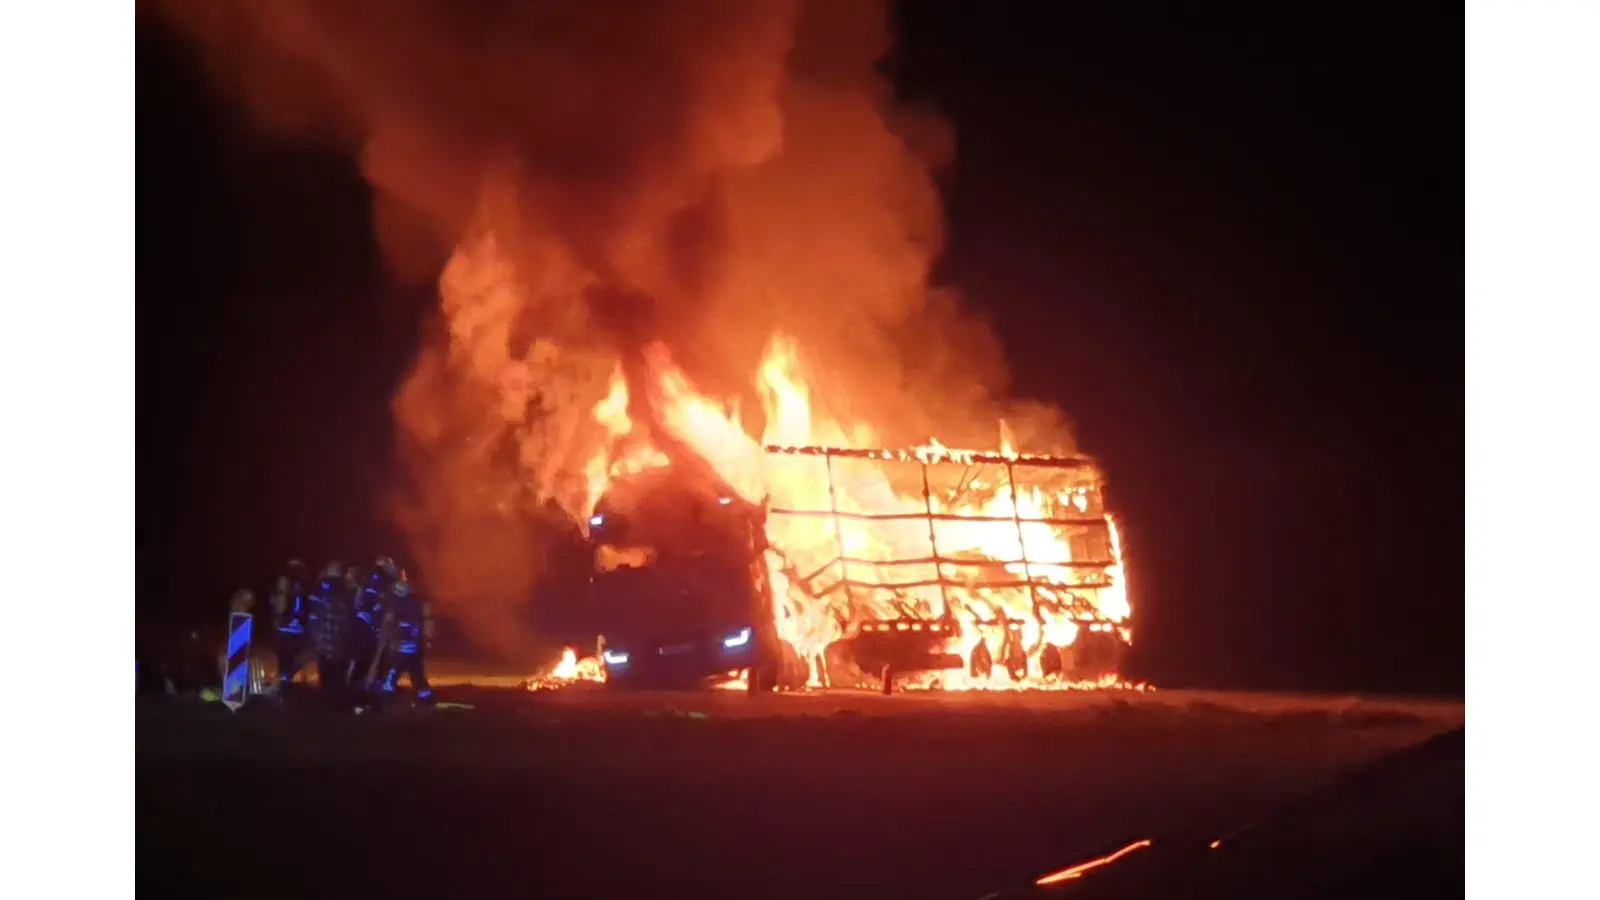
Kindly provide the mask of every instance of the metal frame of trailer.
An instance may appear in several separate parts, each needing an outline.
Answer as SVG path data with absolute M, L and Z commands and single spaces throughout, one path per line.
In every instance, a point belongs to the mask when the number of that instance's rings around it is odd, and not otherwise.
M 1096 462 L 1090 457 L 990 453 L 933 448 L 905 451 L 767 446 L 769 457 L 820 457 L 828 482 L 829 508 L 802 509 L 768 505 L 768 519 L 787 517 L 825 518 L 832 522 L 836 554 L 826 563 L 791 578 L 791 586 L 820 601 L 837 592 L 851 609 L 872 609 L 866 598 L 937 586 L 943 609 L 933 617 L 902 609 L 897 617 L 867 617 L 843 642 L 858 660 L 868 658 L 888 693 L 895 675 L 901 672 L 986 665 L 979 659 L 961 660 L 927 652 L 926 648 L 962 631 L 964 625 L 954 614 L 954 607 L 976 591 L 1027 590 L 1036 619 L 1042 623 L 1042 609 L 1066 610 L 1083 632 L 1116 635 L 1126 622 L 1105 617 L 1084 595 L 1112 587 L 1111 570 L 1122 565 L 1103 503 L 1103 478 Z M 916 465 L 919 471 L 923 504 L 920 510 L 879 513 L 864 513 L 841 509 L 837 462 L 847 460 Z M 927 524 L 929 555 L 910 559 L 862 559 L 846 553 L 845 523 L 852 520 L 865 522 L 922 521 Z M 1043 518 L 1021 515 L 1018 470 L 1052 473 L 1093 495 L 1088 512 Z M 944 555 L 939 550 L 938 523 L 942 522 L 989 523 L 1014 527 L 1020 558 L 1010 560 Z M 1097 559 L 1045 561 L 1029 556 L 1025 527 L 1040 524 L 1055 529 L 1105 529 L 1104 554 Z M 985 481 L 989 489 L 1010 491 L 1011 516 L 936 512 L 934 470 L 941 471 L 948 506 L 986 472 L 1003 472 L 1002 489 Z M 1026 654 L 1020 651 L 1020 634 L 1027 620 L 1005 617 L 1003 612 L 992 619 L 972 618 L 973 625 L 1004 629 L 1008 637 L 1001 648 L 1002 661 L 1015 679 L 1025 676 Z M 933 577 L 885 581 L 884 572 L 909 567 L 931 568 Z M 879 576 L 870 581 L 852 576 L 852 569 Z M 991 652 L 983 642 L 973 654 Z

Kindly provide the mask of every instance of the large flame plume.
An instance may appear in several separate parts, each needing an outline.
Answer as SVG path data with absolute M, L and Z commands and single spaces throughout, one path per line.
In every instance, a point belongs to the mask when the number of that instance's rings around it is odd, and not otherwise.
M 773 487 L 757 453 L 761 443 L 911 446 L 934 434 L 954 446 L 992 445 L 1001 418 L 1028 451 L 1071 452 L 1071 437 L 1054 411 L 1004 401 L 1005 373 L 994 335 L 928 279 L 944 238 L 934 172 L 953 156 L 952 131 L 933 113 L 898 103 L 875 65 L 891 50 L 886 3 L 864 0 L 668 0 L 440 3 L 435 0 L 173 0 L 162 7 L 197 42 L 218 78 L 273 135 L 335 142 L 355 153 L 374 194 L 374 225 L 396 277 L 438 279 L 440 309 L 393 404 L 411 485 L 396 504 L 422 578 L 485 641 L 513 643 L 512 611 L 527 602 L 541 576 L 540 544 L 559 523 L 578 524 L 614 472 L 671 458 L 709 468 L 747 497 Z M 797 647 L 825 641 L 827 626 L 806 609 L 788 615 Z M 773 535 L 801 547 L 806 535 Z

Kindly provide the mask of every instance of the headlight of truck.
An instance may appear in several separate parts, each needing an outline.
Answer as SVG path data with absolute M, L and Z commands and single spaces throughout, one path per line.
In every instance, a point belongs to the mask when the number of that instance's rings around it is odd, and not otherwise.
M 630 658 L 629 654 L 625 651 L 619 650 L 608 649 L 603 652 L 602 657 L 606 665 L 618 666 L 626 664 Z
M 749 643 L 753 633 L 751 627 L 745 627 L 723 639 L 723 646 L 727 649 L 736 649 Z

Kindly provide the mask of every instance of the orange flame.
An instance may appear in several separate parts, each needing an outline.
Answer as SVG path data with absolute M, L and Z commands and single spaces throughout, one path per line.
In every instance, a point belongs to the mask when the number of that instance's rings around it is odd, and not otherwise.
M 580 682 L 604 682 L 606 678 L 604 668 L 598 659 L 593 657 L 578 658 L 575 648 L 568 647 L 563 650 L 561 658 L 551 669 L 527 681 L 527 690 L 540 690 L 556 688 Z

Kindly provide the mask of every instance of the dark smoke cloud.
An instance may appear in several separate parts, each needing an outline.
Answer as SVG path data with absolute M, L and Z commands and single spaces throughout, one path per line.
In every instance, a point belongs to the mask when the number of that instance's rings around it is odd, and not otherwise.
M 891 46 L 885 5 L 867 0 L 594 0 L 571 2 L 404 0 L 172 0 L 161 7 L 200 47 L 217 79 L 268 133 L 288 139 L 326 141 L 350 149 L 375 192 L 374 226 L 397 278 L 440 278 L 441 316 L 394 403 L 402 449 L 415 483 L 397 510 L 426 583 L 503 646 L 515 644 L 505 611 L 526 600 L 539 574 L 537 547 L 552 497 L 571 516 L 583 491 L 582 461 L 598 439 L 589 413 L 620 357 L 631 371 L 651 344 L 665 345 L 703 390 L 726 396 L 747 390 L 762 349 L 776 329 L 798 338 L 831 412 L 872 422 L 891 443 L 916 442 L 936 433 L 949 444 L 994 445 L 1004 369 L 993 333 L 927 285 L 928 270 L 943 243 L 942 213 L 931 173 L 954 153 L 950 128 L 928 111 L 896 108 L 874 65 Z M 1017 432 L 1036 431 L 1044 449 L 1062 449 L 1066 429 L 1030 412 Z

